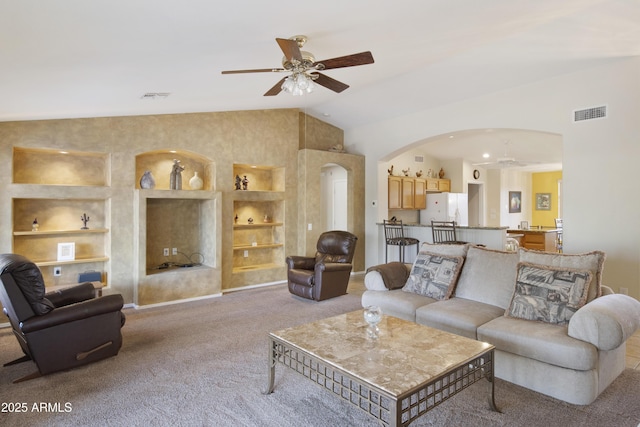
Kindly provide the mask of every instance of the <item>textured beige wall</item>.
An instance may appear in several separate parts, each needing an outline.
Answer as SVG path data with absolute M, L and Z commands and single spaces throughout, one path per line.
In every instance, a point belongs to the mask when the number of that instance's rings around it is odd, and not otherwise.
M 285 242 L 284 253 L 294 253 L 298 238 L 297 219 L 299 214 L 297 157 L 300 131 L 300 115 L 297 109 L 228 112 L 55 120 L 0 123 L 0 160 L 5 166 L 0 172 L 0 252 L 12 252 L 12 198 L 30 197 L 22 193 L 24 188 L 13 183 L 12 156 L 13 147 L 59 149 L 105 153 L 111 169 L 110 186 L 96 188 L 96 198 L 104 197 L 109 200 L 107 210 L 110 217 L 107 224 L 110 229 L 109 271 L 110 293 L 122 293 L 128 303 L 134 301 L 134 225 L 135 221 L 134 196 L 140 177 L 136 167 L 136 156 L 152 151 L 172 149 L 191 152 L 212 160 L 211 176 L 206 178 L 212 190 L 222 192 L 221 213 L 221 229 L 222 289 L 254 281 L 268 282 L 287 279 L 284 268 L 263 276 L 232 278 L 233 206 L 234 178 L 233 163 L 267 165 L 284 168 L 285 180 Z M 75 187 L 61 187 L 52 190 L 52 197 L 73 197 L 78 192 Z M 193 174 L 184 172 L 183 177 L 184 185 Z M 314 129 L 321 129 L 320 123 L 315 124 Z M 156 176 L 157 181 L 167 177 Z
M 337 164 L 347 170 L 348 214 L 347 226 L 349 231 L 358 236 L 358 240 L 354 257 L 354 271 L 364 271 L 365 235 L 364 213 L 365 207 L 365 181 L 364 176 L 365 160 L 363 156 L 325 151 L 305 149 L 300 151 L 298 155 L 299 189 L 299 199 L 303 202 L 302 211 L 298 219 L 299 238 L 297 254 L 311 256 L 315 254 L 318 237 L 324 231 L 320 227 L 314 226 L 312 230 L 307 230 L 307 224 L 322 224 L 323 209 L 321 207 L 321 177 L 322 167 L 328 164 Z
M 327 150 L 339 144 L 344 145 L 344 134 L 343 130 L 334 126 L 328 124 L 318 119 L 301 112 L 299 115 L 300 124 L 299 129 L 300 133 L 299 144 L 299 149 Z
M 355 271 L 364 269 L 364 161 L 363 157 L 324 151 L 343 141 L 343 131 L 294 109 L 270 110 L 30 121 L 0 123 L 0 161 L 6 166 L 0 170 L 0 252 L 13 251 L 13 210 L 11 201 L 15 198 L 43 198 L 43 192 L 51 191 L 51 198 L 71 198 L 86 199 L 87 190 L 72 186 L 56 186 L 52 188 L 15 184 L 12 169 L 13 147 L 60 150 L 97 153 L 97 169 L 104 159 L 107 175 L 92 192 L 97 200 L 105 199 L 105 218 L 101 220 L 109 230 L 105 247 L 110 259 L 105 268 L 110 286 L 105 293 L 122 293 L 126 302 L 153 303 L 205 295 L 236 287 L 285 280 L 284 256 L 314 245 L 318 235 L 306 232 L 307 216 L 315 222 L 314 216 L 320 213 L 314 193 L 319 183 L 320 168 L 327 163 L 337 163 L 349 170 L 349 229 L 359 236 Z M 175 282 L 180 272 L 163 275 L 157 287 L 137 287 L 139 271 L 146 267 L 139 264 L 139 240 L 136 235 L 140 223 L 138 198 L 135 193 L 146 162 L 157 165 L 153 155 L 140 158 L 142 154 L 163 152 L 177 150 L 183 153 L 186 166 L 206 164 L 200 172 L 205 182 L 205 189 L 219 193 L 216 199 L 219 219 L 211 233 L 220 234 L 204 240 L 207 245 L 217 241 L 221 242 L 217 253 L 220 283 L 198 284 L 198 280 L 188 282 L 193 291 L 176 289 Z M 232 274 L 233 261 L 234 175 L 233 164 L 266 165 L 284 170 L 283 188 L 284 210 L 284 246 L 281 250 L 283 268 Z M 298 148 L 310 146 L 318 150 L 307 150 L 309 171 L 301 176 L 298 172 Z M 159 187 L 165 186 L 171 169 L 153 171 Z M 27 203 L 18 207 L 19 216 L 31 217 Z M 188 189 L 188 181 L 194 171 L 183 172 L 183 188 Z M 77 275 L 77 269 L 65 268 L 63 274 L 70 272 Z M 66 282 L 73 282 L 76 277 L 65 277 Z M 45 169 L 53 164 L 48 163 L 38 167 Z M 20 225 L 15 229 L 25 229 L 28 225 Z M 97 174 L 104 177 L 104 170 Z M 201 273 L 190 273 L 195 277 Z M 89 266 L 98 269 L 102 266 Z

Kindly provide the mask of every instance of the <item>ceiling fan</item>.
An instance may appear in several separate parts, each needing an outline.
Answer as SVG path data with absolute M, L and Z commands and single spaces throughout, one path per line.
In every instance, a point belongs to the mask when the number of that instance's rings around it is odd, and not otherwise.
M 369 51 L 320 61 L 316 61 L 312 54 L 301 50 L 308 38 L 303 35 L 297 35 L 288 39 L 276 38 L 276 41 L 284 54 L 282 61 L 282 68 L 255 69 L 222 71 L 222 74 L 257 73 L 266 72 L 287 72 L 291 74 L 283 78 L 263 95 L 266 96 L 275 96 L 283 90 L 294 95 L 301 95 L 312 91 L 315 83 L 339 93 L 350 86 L 318 72 L 324 70 L 370 64 L 374 62 L 373 56 Z
M 490 162 L 473 163 L 472 166 L 484 166 L 490 168 L 501 168 L 522 167 L 532 165 L 540 162 L 524 161 L 518 160 L 514 157 L 508 156 L 508 148 L 509 142 L 505 142 L 505 148 L 504 157 L 497 158 L 496 161 Z

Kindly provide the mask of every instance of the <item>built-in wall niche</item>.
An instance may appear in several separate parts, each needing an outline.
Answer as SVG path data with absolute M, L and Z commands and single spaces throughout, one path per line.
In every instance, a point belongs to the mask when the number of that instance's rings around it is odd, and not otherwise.
M 75 186 L 110 186 L 110 156 L 106 153 L 71 151 L 57 149 L 41 149 L 13 147 L 13 183 L 20 184 L 62 185 Z
M 281 167 L 264 166 L 244 164 L 234 164 L 233 170 L 234 172 L 234 180 L 240 179 L 240 186 L 243 190 L 242 182 L 246 179 L 247 185 L 246 191 L 285 191 L 285 168 Z M 236 183 L 234 182 L 234 189 Z
M 221 261 L 219 248 L 221 244 L 221 193 L 209 191 L 180 191 L 146 190 L 135 190 L 136 220 L 134 230 L 137 258 L 136 266 L 137 274 L 134 298 L 135 304 L 144 305 L 170 302 L 221 294 Z M 164 255 L 164 248 L 169 249 L 169 255 Z M 173 255 L 173 248 L 177 250 L 177 254 Z
M 196 153 L 191 152 L 184 150 L 157 150 L 140 154 L 136 156 L 136 179 L 135 188 L 140 189 L 141 187 L 140 181 L 146 171 L 150 171 L 155 183 L 155 190 L 170 190 L 170 179 L 174 164 L 174 160 L 180 160 L 180 166 L 185 169 L 181 172 L 182 180 L 182 190 L 195 190 L 199 188 L 191 188 L 190 181 L 196 174 L 201 179 L 203 184 L 201 190 L 210 191 L 215 188 L 215 178 L 214 163 L 209 159 Z
M 146 266 L 149 274 L 163 271 L 167 264 L 179 267 L 183 265 L 191 266 L 202 263 L 206 265 L 216 261 L 206 249 L 203 240 L 208 239 L 207 230 L 212 233 L 211 227 L 207 225 L 208 211 L 212 210 L 212 200 L 186 199 L 165 199 L 147 198 Z M 164 255 L 164 248 L 169 248 L 169 256 Z M 178 254 L 173 254 L 173 248 L 177 248 Z

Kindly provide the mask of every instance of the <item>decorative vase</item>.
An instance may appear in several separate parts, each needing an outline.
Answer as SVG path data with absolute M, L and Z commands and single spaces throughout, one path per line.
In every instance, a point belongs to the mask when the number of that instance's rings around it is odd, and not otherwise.
M 190 188 L 194 190 L 199 190 L 203 188 L 203 180 L 198 176 L 198 172 L 194 172 L 194 175 L 189 181 Z
M 445 174 L 444 170 L 443 169 L 442 167 L 439 172 L 439 178 L 442 179 L 444 178 Z
M 152 171 L 146 170 L 140 180 L 140 188 L 145 189 L 153 189 L 155 186 L 155 180 L 151 172 Z
M 382 315 L 382 311 L 380 307 L 376 306 L 369 306 L 364 309 L 363 315 L 365 320 L 369 326 L 367 330 L 367 335 L 371 338 L 377 338 L 379 333 L 379 329 L 377 325 L 381 320 Z

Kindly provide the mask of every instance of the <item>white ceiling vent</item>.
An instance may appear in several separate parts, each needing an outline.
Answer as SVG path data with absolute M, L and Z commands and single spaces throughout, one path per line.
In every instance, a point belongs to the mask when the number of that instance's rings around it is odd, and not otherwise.
M 606 118 L 607 114 L 607 106 L 595 107 L 573 111 L 573 121 L 576 122 L 595 119 Z
M 424 157 L 422 156 L 415 156 L 414 161 L 417 163 L 423 163 L 424 161 Z
M 165 99 L 171 94 L 167 92 L 147 92 L 149 93 L 144 93 L 140 98 L 143 100 L 158 100 Z

